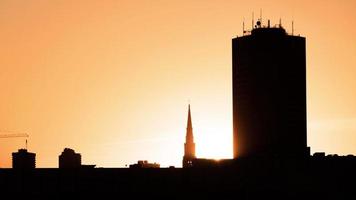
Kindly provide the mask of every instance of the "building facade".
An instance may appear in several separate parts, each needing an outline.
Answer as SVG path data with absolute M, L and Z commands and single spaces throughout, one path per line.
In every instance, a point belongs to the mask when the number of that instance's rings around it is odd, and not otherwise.
M 233 91 L 233 147 L 234 158 L 243 157 L 276 156 L 305 156 L 309 154 L 309 148 L 307 148 L 306 80 L 306 43 L 304 37 L 289 35 L 281 25 L 277 27 L 262 27 L 259 21 L 254 29 L 247 35 L 232 39 Z

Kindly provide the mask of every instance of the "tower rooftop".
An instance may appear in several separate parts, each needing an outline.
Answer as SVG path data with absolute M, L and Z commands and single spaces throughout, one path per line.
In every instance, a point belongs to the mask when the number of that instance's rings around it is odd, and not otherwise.
M 285 35 L 287 34 L 286 30 L 282 27 L 259 27 L 261 28 L 256 28 L 251 31 L 251 35 L 256 35 L 256 36 L 261 34 L 265 35 L 269 34 L 267 35 Z
M 270 21 L 269 19 L 267 24 L 268 25 L 266 25 L 262 23 L 262 19 L 259 19 L 252 27 L 251 29 L 245 29 L 245 23 L 243 23 L 243 36 L 251 36 L 265 35 L 263 36 L 270 35 L 282 35 L 297 36 L 301 36 L 299 35 L 294 35 L 294 23 L 292 20 L 292 28 L 291 33 L 288 33 L 284 27 L 282 26 L 281 19 L 279 23 L 280 24 L 278 24 L 271 26 Z

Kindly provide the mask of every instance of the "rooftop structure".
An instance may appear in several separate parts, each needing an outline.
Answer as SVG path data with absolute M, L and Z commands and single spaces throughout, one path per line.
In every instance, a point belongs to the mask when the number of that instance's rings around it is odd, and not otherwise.
M 133 164 L 128 167 L 131 168 L 160 168 L 160 164 L 156 163 L 150 163 L 146 160 L 140 160 L 135 164 Z

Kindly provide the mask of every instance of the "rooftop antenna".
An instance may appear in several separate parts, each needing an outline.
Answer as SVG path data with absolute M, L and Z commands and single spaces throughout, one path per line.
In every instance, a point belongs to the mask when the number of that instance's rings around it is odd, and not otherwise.
M 245 33 L 245 19 L 243 17 L 243 36 Z
M 25 147 L 26 151 L 28 148 L 28 142 L 26 138 Z
M 260 21 L 262 27 L 262 9 L 260 7 L 260 17 L 259 21 Z
M 252 12 L 252 29 L 251 30 L 255 29 L 254 28 L 254 12 Z
M 293 7 L 292 14 L 292 35 L 294 35 L 294 9 Z
M 282 26 L 282 21 L 280 17 L 279 22 L 279 28 L 283 27 Z

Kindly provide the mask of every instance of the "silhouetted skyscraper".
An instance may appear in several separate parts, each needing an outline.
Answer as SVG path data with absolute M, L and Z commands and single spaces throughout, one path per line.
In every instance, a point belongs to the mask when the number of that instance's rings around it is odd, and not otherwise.
M 233 136 L 234 158 L 241 157 L 276 156 L 308 156 L 307 139 L 306 96 L 306 61 L 305 38 L 298 36 L 288 35 L 283 27 L 263 27 L 258 21 L 256 26 L 251 32 L 251 34 L 240 37 L 234 38 L 232 42 L 233 84 Z
M 34 169 L 36 166 L 36 154 L 34 153 L 28 152 L 27 149 L 19 149 L 18 152 L 16 152 L 12 153 L 12 165 L 13 169 Z
M 188 110 L 188 116 L 186 132 L 186 141 L 184 145 L 184 151 L 183 164 L 183 168 L 190 167 L 192 166 L 192 160 L 196 158 L 195 153 L 195 146 L 193 134 L 192 122 L 191 117 L 190 105 L 189 103 Z
M 81 154 L 77 153 L 72 149 L 68 148 L 65 148 L 61 155 L 59 157 L 59 168 L 79 168 L 82 166 L 81 163 Z

